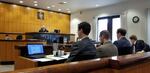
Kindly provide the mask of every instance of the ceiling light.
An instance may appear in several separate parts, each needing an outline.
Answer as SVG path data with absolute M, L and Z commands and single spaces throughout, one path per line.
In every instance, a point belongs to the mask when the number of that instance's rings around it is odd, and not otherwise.
M 48 7 L 47 5 L 47 9 L 50 9 L 49 5 Z
M 69 11 L 71 9 L 65 9 Z
M 96 8 L 97 7 L 100 5 L 96 4 Z
M 34 1 L 34 3 L 39 3 L 36 1 Z
M 66 12 L 71 13 L 71 11 L 68 11 Z
M 59 4 L 67 4 L 67 2 L 59 2 Z
M 38 4 L 34 4 L 34 6 L 38 6 Z
M 21 1 L 23 0 L 19 1 L 19 3 L 23 3 L 23 1 Z
M 58 9 L 58 11 L 61 11 L 61 9 Z
M 52 5 L 52 7 L 55 7 L 55 5 Z
M 63 2 L 65 4 L 68 2 Z

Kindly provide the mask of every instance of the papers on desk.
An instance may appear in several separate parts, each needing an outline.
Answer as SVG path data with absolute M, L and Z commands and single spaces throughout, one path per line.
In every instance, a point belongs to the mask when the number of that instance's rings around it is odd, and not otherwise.
M 40 58 L 38 59 L 33 59 L 33 60 L 42 62 L 53 61 L 55 59 L 45 58 Z
M 69 56 L 69 54 L 67 55 L 60 56 L 63 58 L 67 59 Z
M 66 58 L 58 57 L 51 57 L 51 59 L 57 60 L 61 60 Z
M 58 57 L 57 57 L 53 55 L 47 55 L 46 58 L 53 59 L 54 60 L 58 60 L 67 59 L 69 56 L 69 54 L 65 55 L 62 56 Z
M 57 57 L 53 55 L 48 55 L 44 58 L 34 59 L 32 60 L 43 62 L 51 61 L 56 60 L 60 60 L 67 59 L 69 56 L 69 54 L 65 55 L 62 56 L 58 57 Z

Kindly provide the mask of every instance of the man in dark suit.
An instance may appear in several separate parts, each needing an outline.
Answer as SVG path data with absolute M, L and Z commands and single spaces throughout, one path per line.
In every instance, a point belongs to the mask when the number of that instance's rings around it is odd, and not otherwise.
M 86 22 L 83 22 L 79 24 L 78 27 L 78 35 L 79 41 L 76 42 L 76 44 L 75 42 L 71 48 L 70 56 L 68 58 L 66 62 L 78 61 L 92 59 L 96 57 L 96 49 L 94 45 L 91 40 L 90 40 L 88 36 L 90 32 L 91 28 L 90 24 Z
M 48 32 L 48 31 L 44 25 L 40 28 L 39 32 Z
M 141 51 L 145 51 L 146 52 L 150 50 L 149 47 L 148 43 L 147 45 L 143 40 L 138 40 L 136 36 L 137 35 L 131 35 L 130 38 L 131 43 L 133 48 L 133 50 L 135 53 Z
M 130 42 L 126 39 L 125 34 L 126 36 L 126 30 L 121 28 L 117 30 L 117 38 L 118 40 L 113 43 L 117 46 L 118 50 L 118 54 L 121 55 L 125 55 L 133 53 L 132 52 L 132 48 Z

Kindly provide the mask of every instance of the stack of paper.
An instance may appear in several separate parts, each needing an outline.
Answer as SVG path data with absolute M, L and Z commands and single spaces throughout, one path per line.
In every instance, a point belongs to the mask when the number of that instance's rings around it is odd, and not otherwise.
M 38 59 L 33 59 L 33 60 L 42 62 L 53 61 L 55 59 L 45 58 L 40 58 Z

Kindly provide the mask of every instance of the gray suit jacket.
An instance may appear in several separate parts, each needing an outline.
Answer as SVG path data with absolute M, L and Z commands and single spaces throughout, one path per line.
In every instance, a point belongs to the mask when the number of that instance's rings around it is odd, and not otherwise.
M 66 62 L 78 61 L 92 59 L 96 57 L 96 49 L 94 45 L 91 40 L 87 37 L 83 39 L 82 40 L 77 42 L 74 44 L 73 45 L 71 48 L 71 52 L 69 57 Z
M 118 55 L 118 51 L 116 46 L 109 41 L 107 42 L 104 43 L 104 44 L 97 48 L 97 57 L 99 58 L 106 57 L 117 56 Z

